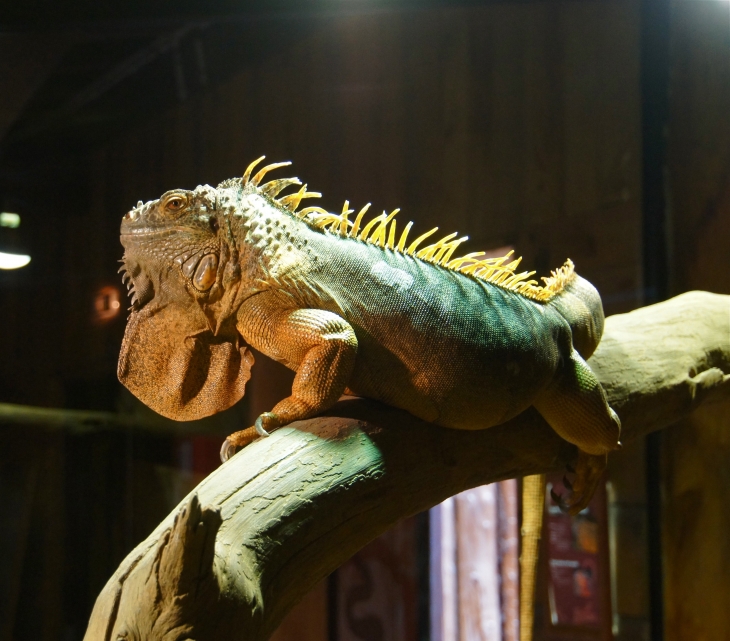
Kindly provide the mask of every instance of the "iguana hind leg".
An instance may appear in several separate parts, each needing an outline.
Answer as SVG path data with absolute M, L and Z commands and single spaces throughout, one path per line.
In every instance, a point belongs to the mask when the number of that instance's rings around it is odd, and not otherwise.
M 585 508 L 593 495 L 606 464 L 607 452 L 620 448 L 620 420 L 613 410 L 609 407 L 605 393 L 592 370 L 574 349 L 553 383 L 540 396 L 534 405 L 543 417 L 561 437 L 577 446 L 580 452 L 575 471 L 576 477 L 568 498 L 556 497 L 561 508 L 574 514 Z

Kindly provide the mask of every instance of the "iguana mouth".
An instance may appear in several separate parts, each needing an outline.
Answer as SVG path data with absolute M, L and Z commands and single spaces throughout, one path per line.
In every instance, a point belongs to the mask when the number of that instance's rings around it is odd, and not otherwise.
M 146 228 L 140 228 L 128 230 L 120 234 L 121 238 L 127 237 L 143 235 L 153 235 L 157 236 L 168 235 L 174 231 L 177 231 L 168 228 L 164 229 Z
M 159 228 L 146 226 L 148 227 L 129 228 L 124 230 L 124 227 L 119 235 L 123 245 L 125 239 L 134 239 L 142 237 L 149 238 L 157 238 L 169 236 L 179 232 L 189 231 L 188 229 L 181 227 L 171 227 Z

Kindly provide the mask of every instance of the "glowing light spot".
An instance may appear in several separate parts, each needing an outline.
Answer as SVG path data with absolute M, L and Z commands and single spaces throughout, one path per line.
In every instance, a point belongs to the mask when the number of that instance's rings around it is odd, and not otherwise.
M 8 253 L 0 252 L 0 269 L 7 270 L 11 270 L 21 268 L 29 264 L 31 258 L 29 255 Z
M 94 302 L 94 308 L 96 319 L 100 321 L 107 321 L 117 316 L 121 308 L 120 293 L 116 287 L 111 286 L 107 286 L 100 289 L 97 293 Z
M 20 216 L 16 213 L 4 212 L 0 212 L 0 227 L 14 228 L 18 228 L 20 224 Z

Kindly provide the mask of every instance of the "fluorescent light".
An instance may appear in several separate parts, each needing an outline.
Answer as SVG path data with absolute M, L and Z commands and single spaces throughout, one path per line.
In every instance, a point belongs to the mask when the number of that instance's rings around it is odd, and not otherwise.
M 0 269 L 7 270 L 17 269 L 28 265 L 32 258 L 28 255 L 16 254 L 0 252 Z
M 16 213 L 4 212 L 0 212 L 0 227 L 18 228 L 20 224 L 20 216 Z

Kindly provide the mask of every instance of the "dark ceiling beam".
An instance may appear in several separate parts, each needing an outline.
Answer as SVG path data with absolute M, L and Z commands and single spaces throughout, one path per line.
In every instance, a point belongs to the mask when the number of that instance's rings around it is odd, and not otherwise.
M 202 21 L 197 23 L 190 23 L 178 28 L 174 31 L 158 37 L 151 43 L 125 59 L 99 78 L 75 94 L 58 108 L 36 120 L 32 125 L 25 127 L 15 135 L 19 138 L 36 135 L 54 126 L 100 98 L 109 91 L 134 74 L 163 55 L 176 49 L 183 38 L 195 29 L 204 29 L 208 24 Z
M 0 33 L 0 89 L 0 142 L 22 112 L 26 104 L 57 66 L 70 43 L 68 38 L 60 36 L 48 37 L 35 34 L 18 34 Z
M 159 37 L 150 44 L 124 60 L 110 71 L 75 95 L 59 109 L 59 114 L 66 116 L 76 112 L 88 104 L 96 100 L 127 78 L 133 75 L 142 68 L 166 53 L 175 49 L 183 38 L 195 28 L 204 28 L 204 24 L 188 24 L 173 32 Z

